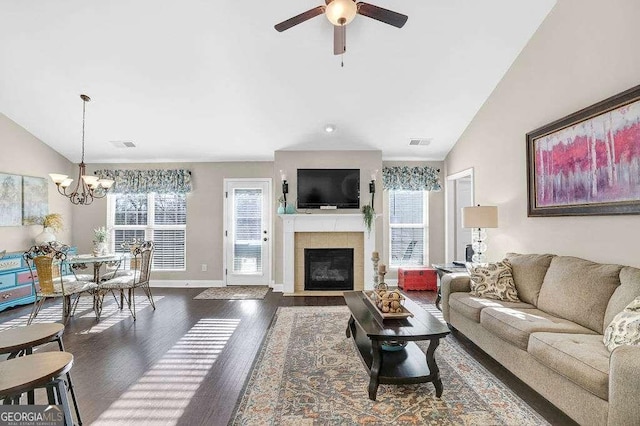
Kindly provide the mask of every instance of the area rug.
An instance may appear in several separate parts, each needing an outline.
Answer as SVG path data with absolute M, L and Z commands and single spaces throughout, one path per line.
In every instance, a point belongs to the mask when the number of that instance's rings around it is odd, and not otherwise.
M 549 424 L 461 348 L 451 336 L 444 339 L 435 353 L 444 385 L 444 393 L 441 399 L 436 398 L 433 383 L 413 385 L 380 385 L 376 401 L 368 400 L 367 388 L 369 376 L 361 362 L 351 339 L 344 336 L 349 314 L 348 308 L 343 307 L 280 307 L 255 364 L 245 389 L 230 423 L 234 425 L 305 425 L 317 424 L 354 425 L 542 425 Z
M 269 290 L 269 286 L 229 286 L 225 287 L 215 287 L 209 288 L 197 295 L 194 299 L 264 299 Z

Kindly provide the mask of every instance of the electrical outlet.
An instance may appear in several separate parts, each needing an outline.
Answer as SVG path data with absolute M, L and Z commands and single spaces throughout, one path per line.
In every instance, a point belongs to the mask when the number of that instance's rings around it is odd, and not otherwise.
M 201 270 L 202 272 L 206 272 L 207 270 L 207 264 L 202 264 L 201 266 Z

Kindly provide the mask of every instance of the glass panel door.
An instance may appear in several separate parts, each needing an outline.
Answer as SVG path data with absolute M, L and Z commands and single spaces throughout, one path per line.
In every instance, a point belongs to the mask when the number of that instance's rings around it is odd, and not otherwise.
M 269 182 L 261 181 L 227 180 L 226 189 L 227 218 L 226 225 L 226 283 L 233 285 L 268 285 L 270 280 L 270 238 L 270 203 Z

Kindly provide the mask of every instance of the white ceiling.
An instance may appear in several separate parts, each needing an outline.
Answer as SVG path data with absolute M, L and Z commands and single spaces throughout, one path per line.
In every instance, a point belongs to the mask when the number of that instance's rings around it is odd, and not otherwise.
M 271 160 L 276 149 L 380 149 L 384 159 L 443 159 L 555 3 L 555 0 L 367 0 L 373 4 L 409 15 L 409 20 L 402 30 L 358 15 L 348 27 L 344 69 L 332 51 L 332 25 L 321 15 L 283 33 L 275 32 L 273 25 L 322 3 L 318 0 L 223 1 L 219 0 L 58 0 L 0 0 L 0 111 L 72 161 L 80 161 L 82 103 L 78 95 L 85 92 L 94 100 L 87 105 L 86 162 L 212 161 Z M 135 141 L 137 148 L 127 150 L 114 148 L 108 141 Z M 408 146 L 410 138 L 433 138 L 430 146 Z M 338 129 L 331 135 L 322 130 L 330 122 Z

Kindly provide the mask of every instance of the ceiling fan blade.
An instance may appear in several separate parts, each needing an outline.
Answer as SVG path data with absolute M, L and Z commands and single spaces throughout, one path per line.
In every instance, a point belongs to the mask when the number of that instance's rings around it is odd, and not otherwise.
M 334 55 L 339 55 L 343 54 L 346 50 L 346 25 L 340 26 L 334 26 Z
M 393 26 L 401 29 L 408 20 L 408 16 L 386 9 L 363 2 L 357 2 L 358 10 L 358 14 L 368 17 Z
M 325 6 L 319 6 L 315 8 L 310 10 L 309 10 L 291 18 L 284 21 L 274 26 L 275 29 L 279 32 L 284 31 L 292 27 L 308 20 L 324 13 L 325 11 Z

